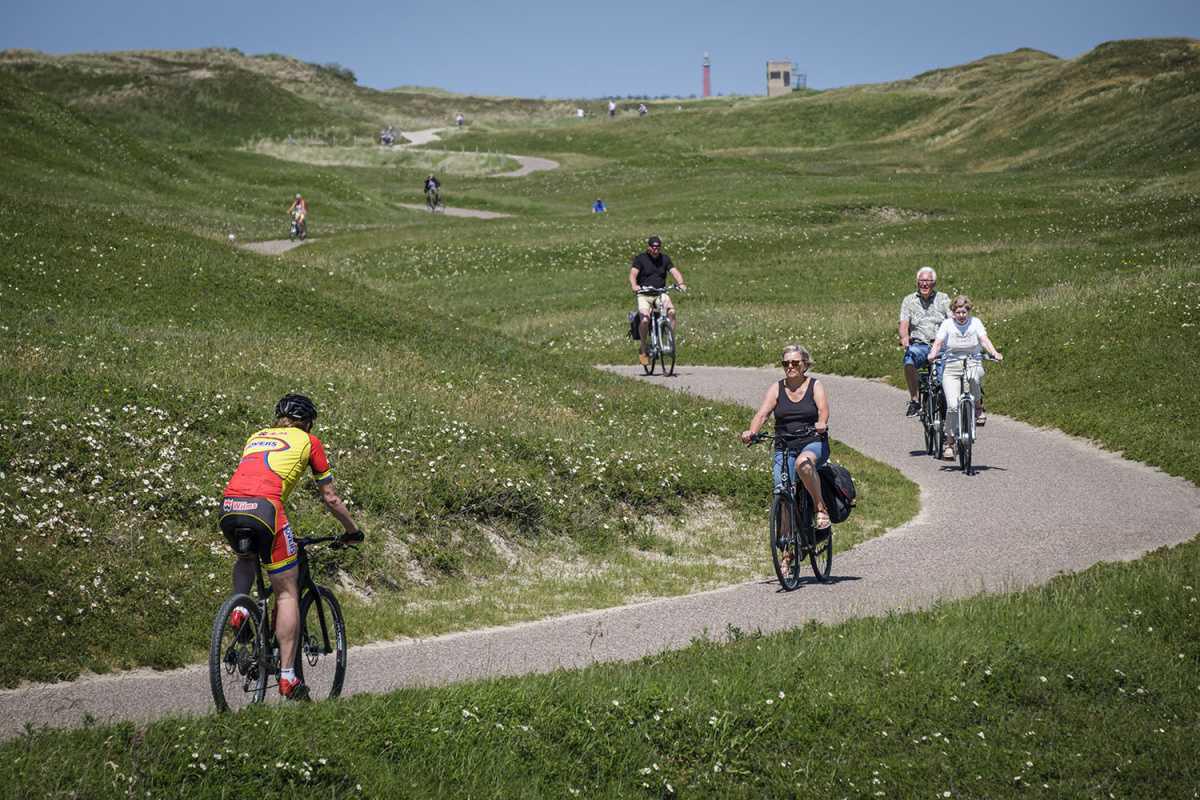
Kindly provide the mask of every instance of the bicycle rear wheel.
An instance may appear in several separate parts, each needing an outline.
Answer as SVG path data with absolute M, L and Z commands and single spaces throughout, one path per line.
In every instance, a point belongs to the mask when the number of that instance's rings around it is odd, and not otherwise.
M 252 597 L 245 594 L 234 594 L 223 603 L 214 620 L 210 643 L 209 666 L 210 686 L 217 709 L 221 712 L 240 709 L 248 705 L 261 702 L 265 695 L 268 667 L 265 656 L 265 634 L 262 627 L 259 607 Z
M 806 490 L 802 490 L 802 496 L 798 499 L 799 515 L 798 534 L 807 551 L 813 574 L 818 581 L 823 583 L 828 581 L 832 563 L 833 547 L 832 527 L 828 528 L 824 536 L 819 536 L 815 526 L 815 508 Z
M 338 697 L 342 689 L 346 670 L 348 649 L 343 616 L 338 602 L 330 590 L 324 587 L 318 587 L 319 596 L 311 591 L 306 593 L 301 603 L 301 615 L 297 655 L 294 662 L 297 675 L 303 680 L 311 699 L 316 700 Z
M 784 493 L 774 495 L 770 519 L 769 544 L 774 570 L 781 587 L 788 592 L 799 586 L 799 566 L 801 556 L 796 526 L 794 522 L 795 507 L 790 498 Z
M 672 327 L 669 322 L 664 322 L 662 328 L 662 334 L 660 344 L 660 362 L 663 376 L 673 376 L 676 358 L 675 345 L 675 340 Z

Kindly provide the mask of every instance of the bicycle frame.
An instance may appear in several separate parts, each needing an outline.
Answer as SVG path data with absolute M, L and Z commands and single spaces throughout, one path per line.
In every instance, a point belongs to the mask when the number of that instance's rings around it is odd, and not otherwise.
M 311 575 L 308 556 L 306 549 L 309 545 L 335 541 L 337 537 L 297 538 L 298 558 L 298 595 L 297 600 L 298 606 L 302 606 L 304 598 L 311 592 L 316 598 L 317 614 L 320 624 L 322 640 L 322 652 L 328 654 L 332 652 L 324 604 L 317 586 Z M 256 574 L 257 603 L 263 623 L 260 628 L 263 638 L 263 653 L 271 652 L 270 674 L 278 675 L 281 665 L 281 659 L 269 599 L 274 590 L 265 578 L 261 560 L 258 558 Z M 299 657 L 301 642 L 297 636 L 295 657 Z

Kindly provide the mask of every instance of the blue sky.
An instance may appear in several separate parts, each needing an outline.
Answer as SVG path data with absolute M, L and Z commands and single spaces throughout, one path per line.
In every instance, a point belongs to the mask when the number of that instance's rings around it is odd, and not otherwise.
M 703 53 L 711 52 L 714 93 L 764 93 L 766 59 L 791 58 L 814 89 L 904 79 L 929 69 L 960 64 L 987 55 L 1029 46 L 1071 59 L 1110 39 L 1173 36 L 1200 38 L 1200 0 L 1007 0 L 932 0 L 910 3 L 846 0 L 842 2 L 736 2 L 526 0 L 521 3 L 438 0 L 322 0 L 291 0 L 269 4 L 256 0 L 214 0 L 186 3 L 175 0 L 0 0 L 0 49 L 20 47 L 55 53 L 145 49 L 186 49 L 210 46 L 236 47 L 247 53 L 279 52 L 317 63 L 335 62 L 354 70 L 361 84 L 382 88 L 411 83 L 468 93 L 533 97 L 592 97 L 635 94 L 699 94 Z

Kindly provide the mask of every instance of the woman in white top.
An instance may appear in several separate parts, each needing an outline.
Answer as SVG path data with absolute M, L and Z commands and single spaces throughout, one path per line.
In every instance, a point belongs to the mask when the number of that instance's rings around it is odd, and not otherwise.
M 958 400 L 964 378 L 969 382 L 969 388 L 977 408 L 980 400 L 980 383 L 983 373 L 981 351 L 986 350 L 997 362 L 1004 359 L 994 347 L 981 320 L 971 315 L 972 303 L 966 295 L 957 295 L 951 303 L 951 317 L 943 321 L 939 329 L 929 355 L 931 361 L 945 351 L 945 364 L 942 384 L 947 406 L 945 449 L 942 454 L 943 458 L 951 459 L 955 458 L 955 440 L 950 432 L 958 429 Z M 962 359 L 965 355 L 970 359 L 965 370 Z

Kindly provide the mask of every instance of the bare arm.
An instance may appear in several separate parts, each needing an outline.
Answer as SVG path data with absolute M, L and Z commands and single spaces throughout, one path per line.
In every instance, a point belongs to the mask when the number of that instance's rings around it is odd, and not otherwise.
M 1003 359 L 1002 355 L 997 351 L 986 334 L 980 336 L 980 341 L 985 350 L 994 358 L 998 361 L 1002 361 Z
M 681 273 L 676 267 L 672 266 L 670 272 L 676 283 L 682 288 L 686 288 L 685 282 Z
M 828 430 L 829 410 L 828 399 L 822 383 L 814 378 L 813 398 L 818 410 L 818 419 L 814 427 L 818 433 L 824 433 Z
M 332 480 L 320 484 L 321 500 L 324 505 L 343 527 L 345 532 L 349 533 L 358 530 L 345 505 L 334 489 Z
M 898 329 L 900 342 L 902 348 L 907 349 L 910 343 L 909 320 L 905 319 L 900 320 Z
M 634 294 L 638 291 L 639 286 L 637 281 L 638 275 L 638 271 L 636 267 L 631 267 L 629 275 L 629 281 Z
M 749 444 L 753 436 L 757 434 L 768 417 L 774 409 L 778 401 L 778 383 L 773 383 L 768 389 L 761 405 L 752 420 L 748 429 L 742 433 L 740 437 L 744 443 Z

